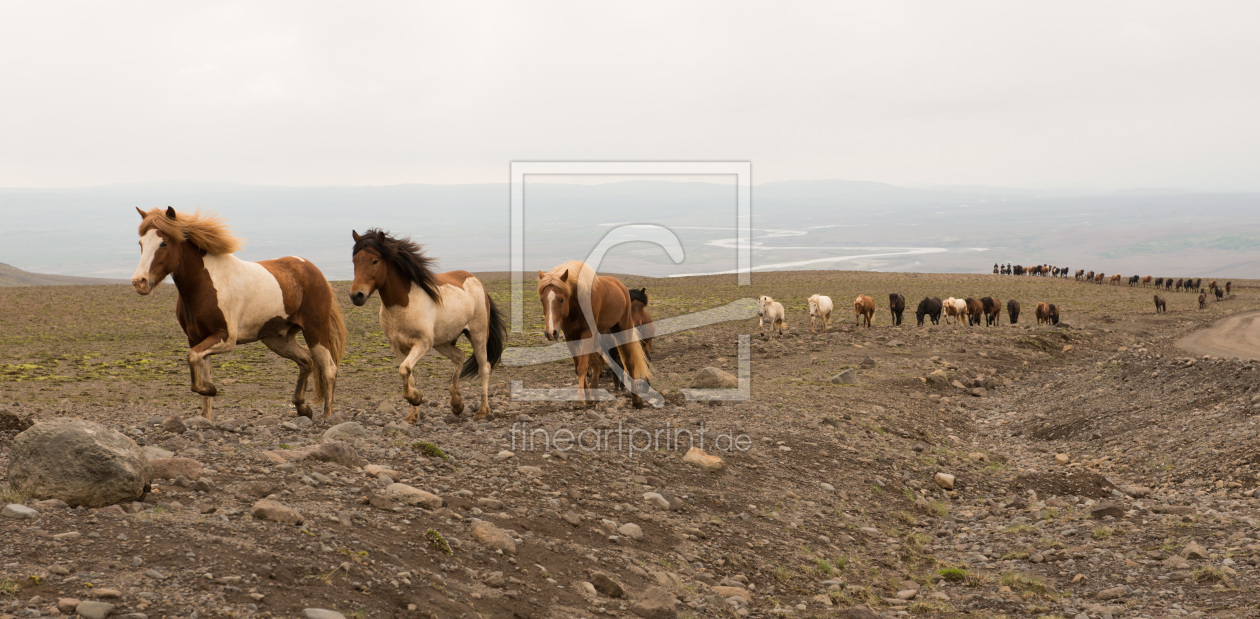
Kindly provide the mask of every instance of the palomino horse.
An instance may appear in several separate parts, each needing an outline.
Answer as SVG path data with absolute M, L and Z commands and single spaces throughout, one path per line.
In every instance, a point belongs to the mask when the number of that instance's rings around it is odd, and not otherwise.
M 192 379 L 192 391 L 202 395 L 202 416 L 213 419 L 212 399 L 218 392 L 211 380 L 210 355 L 229 352 L 239 343 L 262 341 L 273 353 L 296 362 L 300 371 L 292 402 L 300 416 L 312 417 L 312 407 L 304 400 L 308 376 L 315 370 L 315 401 L 324 405 L 324 419 L 331 415 L 338 365 L 345 350 L 346 329 L 331 288 L 317 266 L 299 257 L 289 257 L 255 263 L 243 261 L 232 255 L 241 245 L 221 220 L 213 216 L 178 214 L 170 207 L 163 211 L 157 207 L 146 212 L 137 208 L 142 220 L 139 229 L 141 258 L 131 282 L 139 294 L 148 295 L 169 274 L 178 291 L 176 315 L 191 347 L 188 358 Z M 304 335 L 306 346 L 298 344 L 297 333 Z
M 430 269 L 433 260 L 423 255 L 420 246 L 406 238 L 396 238 L 378 229 L 370 229 L 362 235 L 352 230 L 354 277 L 349 299 L 357 306 L 362 306 L 375 291 L 381 298 L 380 323 L 393 352 L 401 360 L 398 371 L 403 380 L 404 397 L 412 407 L 405 422 L 416 423 L 424 397 L 414 385 L 414 366 L 430 348 L 449 358 L 454 366 L 450 384 L 451 410 L 458 415 L 464 407 L 460 392 L 459 378 L 479 375 L 481 380 L 481 401 L 475 417 L 483 420 L 490 413 L 488 393 L 491 369 L 499 362 L 504 345 L 505 327 L 500 315 L 479 279 L 464 270 L 434 274 Z M 462 333 L 472 344 L 473 356 L 465 361 L 465 354 L 456 344 Z
M 808 303 L 811 326 L 811 332 L 814 332 L 816 319 L 820 319 L 821 323 L 822 332 L 826 333 L 828 329 L 828 324 L 834 308 L 833 302 L 829 296 L 815 294 L 808 298 Z
M 763 295 L 758 298 L 758 307 L 759 327 L 763 337 L 769 337 L 766 332 L 766 324 L 769 324 L 771 328 L 771 334 L 777 334 L 782 337 L 785 321 L 785 311 L 784 307 L 781 303 L 776 301 L 771 297 Z
M 566 262 L 546 273 L 539 271 L 538 295 L 542 305 L 546 326 L 544 334 L 548 341 L 557 341 L 562 331 L 574 360 L 575 370 L 584 399 L 591 404 L 590 389 L 597 389 L 605 348 L 605 334 L 610 335 L 623 363 L 622 380 L 630 389 L 634 406 L 641 409 L 645 404 L 634 381 L 650 379 L 651 371 L 634 322 L 630 293 L 622 282 L 612 276 L 598 276 L 590 266 L 577 260 Z

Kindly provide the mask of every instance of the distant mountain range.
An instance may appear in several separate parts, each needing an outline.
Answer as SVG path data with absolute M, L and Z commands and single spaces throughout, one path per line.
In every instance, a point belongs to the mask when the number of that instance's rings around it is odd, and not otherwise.
M 1162 275 L 1255 277 L 1260 274 L 1260 193 L 1195 193 L 1173 189 L 1143 189 L 1095 194 L 978 186 L 906 187 L 874 182 L 821 180 L 773 182 L 752 187 L 753 268 L 771 270 L 809 268 L 925 272 L 988 272 L 995 262 L 1048 263 L 1102 271 Z M 239 256 L 253 260 L 300 254 L 318 264 L 330 279 L 350 278 L 350 231 L 378 227 L 415 237 L 447 270 L 500 271 L 509 270 L 509 188 L 508 184 L 282 187 L 186 182 L 168 182 L 69 189 L 0 189 L 0 260 L 42 273 L 127 279 L 138 260 L 135 207 L 173 206 L 178 210 L 208 209 L 220 213 L 247 242 Z M 567 259 L 586 257 L 604 234 L 618 224 L 655 224 L 672 229 L 687 254 L 684 263 L 675 265 L 661 248 L 640 242 L 613 249 L 599 270 L 660 276 L 728 271 L 735 268 L 735 186 L 717 183 L 641 180 L 599 184 L 529 183 L 525 193 L 525 270 L 546 269 Z
M 102 285 L 126 283 L 125 280 L 52 275 L 26 272 L 4 263 L 0 263 L 0 287 L 29 286 L 91 285 Z

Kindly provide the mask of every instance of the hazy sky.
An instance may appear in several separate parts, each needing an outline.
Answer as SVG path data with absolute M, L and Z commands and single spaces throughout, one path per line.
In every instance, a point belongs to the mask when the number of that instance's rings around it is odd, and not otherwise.
M 836 178 L 908 183 L 1100 188 L 1175 187 L 1210 190 L 1260 190 L 1260 3 L 1146 0 L 1138 2 L 679 2 L 380 2 L 358 3 L 5 2 L 0 16 L 0 186 L 70 186 L 179 179 L 291 185 L 506 182 L 510 160 L 712 159 L 753 161 L 754 181 Z

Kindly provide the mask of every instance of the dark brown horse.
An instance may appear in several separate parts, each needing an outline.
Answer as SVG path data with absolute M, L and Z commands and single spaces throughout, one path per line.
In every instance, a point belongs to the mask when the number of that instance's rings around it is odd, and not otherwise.
M 925 297 L 920 303 L 916 311 L 917 324 L 922 327 L 925 316 L 929 317 L 933 324 L 939 324 L 942 308 L 942 303 L 940 299 L 935 297 Z
M 978 325 L 981 323 L 984 312 L 983 304 L 979 300 L 972 298 L 967 298 L 965 301 L 968 325 L 971 326 Z
M 634 406 L 639 409 L 645 404 L 634 381 L 650 379 L 651 371 L 632 317 L 632 305 L 629 291 L 623 283 L 611 276 L 597 276 L 593 269 L 581 261 L 569 261 L 546 273 L 539 271 L 538 293 L 546 324 L 544 335 L 550 341 L 558 341 L 562 332 L 573 357 L 580 390 L 586 403 L 593 404 L 590 391 L 597 388 L 603 362 L 602 353 L 608 347 L 605 336 L 611 336 L 611 346 L 618 348 L 619 358 L 625 363 L 623 381 L 630 386 Z
M 903 314 L 905 307 L 905 297 L 899 293 L 891 293 L 889 296 L 891 317 L 893 325 L 902 325 Z
M 996 326 L 1000 324 L 1001 304 L 1000 300 L 986 296 L 981 299 L 986 326 Z
M 1010 324 L 1017 324 L 1020 313 L 1020 305 L 1018 301 L 1012 299 L 1008 301 L 1007 306 L 1008 317 Z
M 232 255 L 241 244 L 217 217 L 178 213 L 172 208 L 137 210 L 142 218 L 139 229 L 141 258 L 131 282 L 138 294 L 147 295 L 170 274 L 178 291 L 176 314 L 191 349 L 188 355 L 193 391 L 202 396 L 202 416 L 213 419 L 212 399 L 218 392 L 211 379 L 210 355 L 230 352 L 238 344 L 260 341 L 276 354 L 296 362 L 300 374 L 292 400 L 298 415 L 310 417 L 314 414 L 304 395 L 310 373 L 315 372 L 315 402 L 323 404 L 325 419 L 331 414 L 338 366 L 345 349 L 346 328 L 328 282 L 314 264 L 296 256 L 254 263 L 243 261 Z M 302 333 L 305 347 L 296 339 Z
M 1166 313 L 1166 301 L 1158 295 L 1154 295 L 1154 302 L 1156 310 L 1156 313 Z

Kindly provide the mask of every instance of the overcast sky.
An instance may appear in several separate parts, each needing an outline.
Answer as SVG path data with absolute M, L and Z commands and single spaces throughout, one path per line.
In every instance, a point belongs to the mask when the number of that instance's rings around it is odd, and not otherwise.
M 1178 187 L 1207 190 L 1260 190 L 1260 35 L 1260 3 L 1145 0 L 1138 2 L 679 2 L 381 2 L 359 3 L 7 2 L 0 16 L 0 186 L 77 186 L 124 182 L 191 180 L 292 185 L 507 182 L 509 160 L 752 160 L 755 181 L 834 178 L 913 184 L 976 184 L 1062 188 Z

